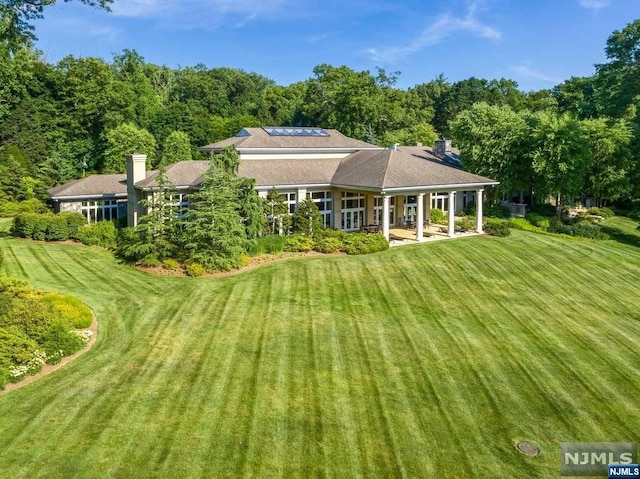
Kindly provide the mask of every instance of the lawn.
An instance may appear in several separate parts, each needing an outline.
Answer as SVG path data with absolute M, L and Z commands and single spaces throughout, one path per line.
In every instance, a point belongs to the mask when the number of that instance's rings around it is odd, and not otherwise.
M 290 477 L 428 477 L 558 478 L 560 441 L 630 441 L 640 439 L 640 248 L 634 245 L 636 222 L 615 218 L 606 223 L 628 241 L 586 242 L 516 231 L 508 238 L 477 237 L 398 248 L 370 256 L 294 259 L 268 265 L 235 276 L 207 279 L 153 277 L 116 263 L 109 253 L 90 247 L 2 238 L 7 272 L 43 288 L 77 295 L 94 309 L 101 325 L 94 349 L 49 376 L 0 397 L 0 476 L 13 478 Z M 531 441 L 542 449 L 539 458 L 525 457 L 514 448 L 519 439 Z

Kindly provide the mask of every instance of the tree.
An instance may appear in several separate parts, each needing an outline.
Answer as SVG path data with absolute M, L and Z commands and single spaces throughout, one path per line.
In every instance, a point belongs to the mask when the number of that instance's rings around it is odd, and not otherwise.
M 559 208 L 567 198 L 572 199 L 581 193 L 585 184 L 585 177 L 590 166 L 590 154 L 585 135 L 580 122 L 572 116 L 568 114 L 557 115 L 549 112 L 541 112 L 532 117 L 532 125 L 535 144 L 532 153 L 532 164 L 534 171 L 540 178 L 538 194 L 543 196 L 555 196 Z
M 270 190 L 269 190 L 263 204 L 267 224 L 271 234 L 282 234 L 288 232 L 290 226 L 291 220 L 286 202 L 285 196 L 279 193 L 275 186 Z
M 606 118 L 583 120 L 582 127 L 587 139 L 590 151 L 591 163 L 586 180 L 586 192 L 594 198 L 599 206 L 604 206 L 607 200 L 616 200 L 629 193 L 631 188 L 629 173 L 632 166 L 629 146 L 632 135 L 631 131 L 625 119 L 614 120 Z
M 615 117 L 623 116 L 631 104 L 635 104 L 640 93 L 640 18 L 627 25 L 620 31 L 616 30 L 609 37 L 607 41 L 605 51 L 608 63 L 596 65 L 595 87 L 598 107 L 602 113 Z
M 0 5 L 0 40 L 10 42 L 10 44 L 15 45 L 30 43 L 36 39 L 34 33 L 34 28 L 31 21 L 43 18 L 44 7 L 54 5 L 57 0 L 4 0 Z M 114 0 L 78 0 L 82 3 L 93 7 L 97 7 L 109 11 L 109 5 Z
M 32 68 L 35 57 L 34 53 L 27 47 L 23 47 L 17 48 L 12 51 L 7 42 L 0 40 L 0 121 L 2 121 L 9 111 L 19 103 L 19 101 L 27 95 L 27 90 L 26 86 L 32 75 Z
M 213 158 L 209 169 L 205 174 L 201 190 L 190 195 L 190 206 L 187 212 L 187 220 L 184 227 L 185 245 L 189 260 L 202 265 L 209 271 L 229 270 L 242 267 L 242 256 L 246 253 L 247 239 L 238 210 L 236 184 L 235 177 L 221 166 L 221 162 Z
M 301 201 L 293 215 L 293 228 L 294 232 L 310 236 L 314 236 L 320 233 L 323 227 L 323 221 L 322 216 L 317 206 L 308 195 L 303 201 Z
M 420 142 L 423 145 L 433 145 L 438 136 L 433 127 L 429 123 L 419 123 L 411 127 L 399 130 L 391 131 L 386 132 L 377 143 L 381 146 L 385 146 L 388 147 L 397 144 L 406 146 L 410 146 Z
M 236 182 L 238 212 L 241 218 L 244 229 L 247 239 L 253 239 L 258 237 L 262 234 L 264 227 L 264 221 L 262 201 L 255 189 L 255 178 L 237 177 Z
M 107 173 L 122 173 L 126 171 L 125 154 L 129 154 L 135 151 L 147 155 L 147 169 L 154 163 L 156 150 L 156 142 L 154 138 L 147 130 L 141 129 L 131 123 L 125 123 L 107 132 L 107 147 L 105 152 L 104 171 Z
M 142 257 L 151 257 L 156 260 L 161 261 L 168 258 L 175 258 L 180 244 L 179 235 L 179 221 L 177 207 L 175 200 L 177 192 L 173 184 L 167 179 L 165 166 L 161 164 L 157 178 L 157 187 L 152 193 L 150 199 L 141 200 L 141 204 L 147 208 L 147 214 L 141 217 L 136 230 L 139 240 L 135 246 L 138 255 Z
M 181 131 L 173 131 L 164 141 L 161 159 L 161 164 L 165 166 L 181 161 L 192 159 L 192 154 L 190 141 L 188 135 Z
M 451 130 L 454 142 L 460 149 L 460 156 L 464 168 L 474 173 L 501 181 L 498 190 L 504 196 L 509 197 L 516 192 L 528 191 L 531 187 L 533 173 L 530 164 L 530 150 L 527 145 L 527 125 L 524 118 L 507 106 L 492 106 L 486 103 L 478 103 L 460 114 L 451 123 Z

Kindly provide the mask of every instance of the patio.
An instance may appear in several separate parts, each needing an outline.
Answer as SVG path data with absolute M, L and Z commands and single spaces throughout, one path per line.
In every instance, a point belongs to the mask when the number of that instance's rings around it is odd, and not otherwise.
M 483 234 L 473 230 L 467 231 L 456 231 L 455 236 L 452 237 L 448 234 L 446 226 L 442 225 L 423 226 L 423 239 L 419 242 L 424 243 L 442 240 L 473 236 L 477 236 Z M 416 232 L 415 228 L 410 229 L 402 228 L 391 228 L 389 234 L 389 241 L 390 247 L 409 245 L 419 243 L 416 238 Z

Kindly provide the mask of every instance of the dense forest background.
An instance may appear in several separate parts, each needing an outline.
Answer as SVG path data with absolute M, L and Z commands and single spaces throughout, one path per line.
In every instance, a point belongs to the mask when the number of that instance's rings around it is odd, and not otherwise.
M 109 59 L 67 57 L 52 65 L 27 41 L 14 41 L 5 34 L 0 45 L 0 201 L 15 201 L 44 196 L 45 189 L 94 172 L 124 172 L 123 153 L 137 149 L 149 155 L 151 167 L 200 156 L 197 147 L 234 135 L 244 126 L 316 126 L 337 129 L 347 135 L 384 146 L 420 142 L 431 144 L 437 135 L 452 138 L 461 149 L 465 168 L 501 180 L 503 195 L 518 192 L 527 197 L 534 195 L 567 197 L 590 196 L 601 202 L 629 201 L 640 193 L 640 136 L 637 109 L 640 102 L 640 19 L 611 34 L 606 46 L 607 63 L 596 65 L 592 77 L 571 78 L 551 89 L 525 93 L 510 79 L 491 80 L 472 78 L 450 83 L 444 73 L 406 90 L 395 87 L 399 72 L 353 70 L 345 66 L 317 65 L 309 79 L 285 87 L 264 76 L 230 68 L 199 65 L 176 69 L 149 63 L 134 50 L 124 50 Z

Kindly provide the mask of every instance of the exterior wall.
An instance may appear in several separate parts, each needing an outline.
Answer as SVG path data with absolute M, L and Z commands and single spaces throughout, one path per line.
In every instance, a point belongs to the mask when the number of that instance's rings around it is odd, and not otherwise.
M 366 194 L 366 201 L 365 224 L 370 225 L 374 224 L 375 215 L 374 214 L 374 194 Z
M 54 206 L 56 212 L 74 212 L 81 213 L 81 201 L 60 201 L 59 202 L 55 202 Z

